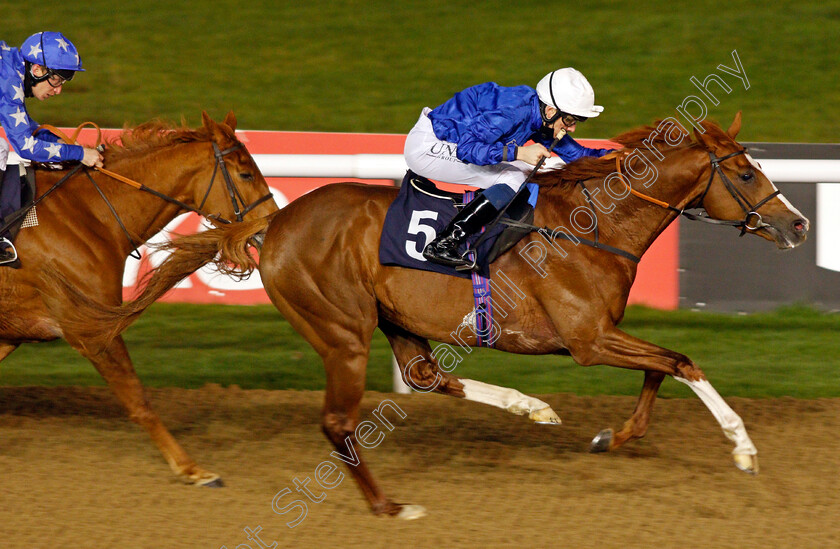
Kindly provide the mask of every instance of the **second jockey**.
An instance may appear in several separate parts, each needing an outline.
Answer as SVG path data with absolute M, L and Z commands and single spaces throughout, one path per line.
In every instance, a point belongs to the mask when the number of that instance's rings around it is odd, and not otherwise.
M 59 143 L 59 138 L 46 130 L 36 131 L 39 125 L 29 117 L 25 104 L 25 98 L 33 97 L 42 101 L 61 93 L 66 82 L 72 80 L 76 72 L 84 71 L 76 47 L 59 32 L 39 32 L 26 39 L 20 49 L 10 47 L 0 40 L 0 123 L 5 131 L 7 139 L 22 158 L 38 162 L 80 161 L 88 166 L 102 167 L 102 156 L 96 149 L 70 144 Z M 15 257 L 9 241 L 0 233 L 0 265 Z M 0 138 L 0 188 L 9 152 L 9 143 Z M 14 207 L 4 203 L 2 198 L 6 193 L 0 193 L 0 221 L 14 211 Z

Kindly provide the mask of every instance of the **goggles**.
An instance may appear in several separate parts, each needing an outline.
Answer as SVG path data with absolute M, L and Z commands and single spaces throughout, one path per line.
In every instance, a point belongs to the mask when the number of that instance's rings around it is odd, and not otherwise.
M 548 124 L 552 124 L 558 120 L 562 120 L 563 124 L 570 127 L 576 124 L 585 122 L 588 118 L 563 112 L 557 109 L 555 114 L 550 118 L 546 116 L 545 109 L 549 106 L 543 103 L 541 106 L 541 111 L 544 121 Z
M 58 70 L 47 69 L 46 80 L 52 88 L 57 88 L 61 86 L 66 82 L 72 80 L 75 73 L 74 71 L 57 69 Z
M 565 113 L 560 113 L 560 118 L 565 126 L 572 126 L 576 124 L 585 122 L 589 118 Z

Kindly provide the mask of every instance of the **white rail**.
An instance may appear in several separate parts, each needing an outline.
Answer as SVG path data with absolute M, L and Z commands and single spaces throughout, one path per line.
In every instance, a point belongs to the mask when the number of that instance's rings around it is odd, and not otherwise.
M 305 177 L 383 179 L 401 180 L 407 170 L 402 154 L 371 154 L 337 155 L 301 154 L 295 155 L 273 154 L 254 154 L 253 156 L 262 173 L 268 177 Z M 809 183 L 840 182 L 840 160 L 810 159 L 760 159 L 759 161 L 765 174 L 773 181 L 779 183 Z M 19 164 L 20 157 L 15 152 L 10 152 L 8 164 Z
M 315 177 L 338 178 L 383 179 L 401 180 L 405 174 L 407 168 L 402 154 L 376 154 L 330 155 L 306 154 L 293 155 L 273 154 L 254 154 L 253 157 L 264 176 L 269 177 Z
M 270 154 L 254 154 L 254 158 L 263 174 L 268 177 L 308 177 L 382 179 L 401 180 L 405 173 L 407 167 L 401 154 L 316 155 L 307 154 L 293 155 Z M 807 183 L 840 182 L 840 160 L 822 160 L 762 159 L 758 161 L 768 178 L 777 183 Z

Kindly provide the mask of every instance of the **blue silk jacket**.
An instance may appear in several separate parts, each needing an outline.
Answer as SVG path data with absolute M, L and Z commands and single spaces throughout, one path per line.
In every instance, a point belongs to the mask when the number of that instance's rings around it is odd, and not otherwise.
M 539 108 L 539 101 L 536 91 L 528 86 L 503 87 L 491 81 L 465 89 L 428 113 L 437 139 L 457 144 L 457 157 L 465 162 L 478 165 L 486 165 L 515 160 L 515 148 L 531 140 L 549 147 L 553 138 L 539 131 L 543 124 Z M 553 150 L 567 163 L 584 156 L 600 157 L 608 153 L 611 149 L 593 149 L 582 146 L 567 133 Z
M 18 49 L 7 46 L 4 41 L 0 41 L 0 124 L 3 128 L 10 143 L 21 157 L 38 162 L 59 162 L 69 160 L 82 161 L 84 153 L 83 147 L 57 143 L 58 137 L 47 131 L 43 130 L 33 135 L 39 125 L 29 117 L 24 102 L 24 78 L 25 62 Z

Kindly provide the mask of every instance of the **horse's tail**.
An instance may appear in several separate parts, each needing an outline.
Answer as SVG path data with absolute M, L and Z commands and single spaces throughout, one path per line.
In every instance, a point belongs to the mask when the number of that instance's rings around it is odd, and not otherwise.
M 156 268 L 146 274 L 141 284 L 142 290 L 134 299 L 119 306 L 106 306 L 85 295 L 62 274 L 53 268 L 46 268 L 41 277 L 50 282 L 49 286 L 52 290 L 44 297 L 51 309 L 60 305 L 58 298 L 69 301 L 73 307 L 70 316 L 64 310 L 62 326 L 67 335 L 80 342 L 89 353 L 97 354 L 103 350 L 151 305 L 187 276 L 211 262 L 223 273 L 238 278 L 247 278 L 258 265 L 251 253 L 249 243 L 262 244 L 262 234 L 273 219 L 274 213 L 265 217 L 222 226 L 195 234 L 183 236 L 157 246 L 158 249 L 171 252 L 169 256 Z

